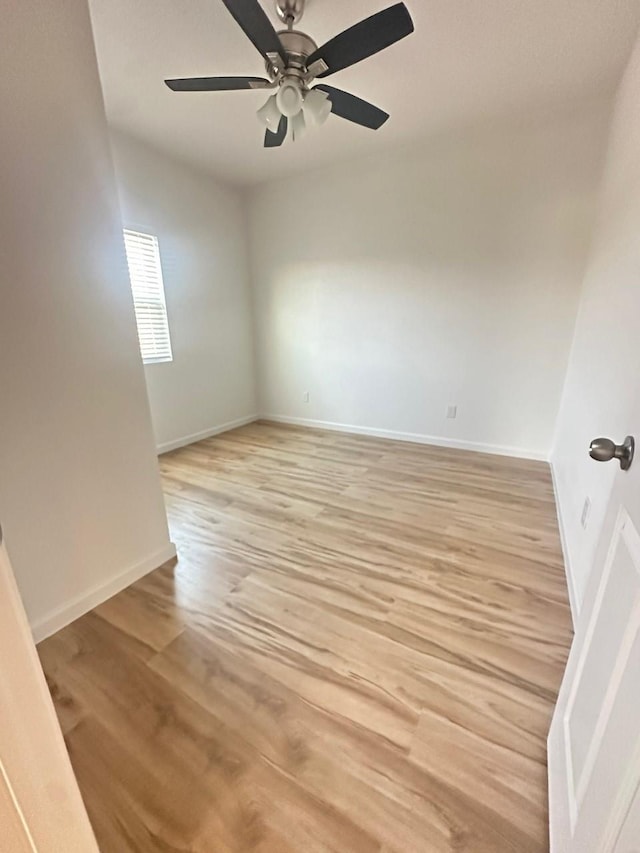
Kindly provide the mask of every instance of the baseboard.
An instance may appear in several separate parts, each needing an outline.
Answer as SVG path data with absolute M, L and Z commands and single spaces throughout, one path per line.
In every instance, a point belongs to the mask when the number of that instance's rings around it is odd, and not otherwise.
M 280 423 L 376 437 L 408 442 L 424 444 L 484 453 L 488 454 L 528 459 L 539 461 L 549 461 L 546 453 L 514 447 L 481 443 L 417 433 L 410 433 L 344 424 L 301 418 L 269 414 L 263 414 L 259 419 Z
M 172 542 L 168 545 L 102 584 L 94 587 L 55 610 L 31 625 L 34 642 L 38 643 L 45 639 L 134 582 L 176 556 L 176 548 Z
M 572 619 L 574 630 L 577 623 L 580 608 L 578 599 L 575 588 L 574 579 L 563 519 L 554 466 L 551 459 L 549 463 L 551 471 L 553 490 L 560 538 L 570 605 Z
M 259 416 L 252 414 L 208 429 L 167 442 L 157 445 L 157 451 L 158 455 L 174 450 L 244 425 L 255 421 Z

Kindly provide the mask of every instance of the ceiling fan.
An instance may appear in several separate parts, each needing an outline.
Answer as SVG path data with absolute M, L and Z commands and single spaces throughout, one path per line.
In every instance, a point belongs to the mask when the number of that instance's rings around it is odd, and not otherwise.
M 390 115 L 375 106 L 349 93 L 325 84 L 310 85 L 315 78 L 323 78 L 348 67 L 380 51 L 412 33 L 414 26 L 407 7 L 401 2 L 371 16 L 341 33 L 319 47 L 310 36 L 294 28 L 304 13 L 305 0 L 276 0 L 276 12 L 287 28 L 276 32 L 258 0 L 221 0 L 265 60 L 268 78 L 250 77 L 214 77 L 170 79 L 164 81 L 172 91 L 191 92 L 255 89 L 277 90 L 258 111 L 258 118 L 266 127 L 264 146 L 268 148 L 281 146 L 287 137 L 297 141 L 309 125 L 321 126 L 331 113 L 365 127 L 378 130 Z

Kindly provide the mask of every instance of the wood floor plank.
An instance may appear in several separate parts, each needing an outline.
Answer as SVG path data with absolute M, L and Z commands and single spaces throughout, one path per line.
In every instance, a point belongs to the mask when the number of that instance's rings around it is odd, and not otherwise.
M 235 653 L 210 644 L 203 635 L 187 630 L 149 664 L 180 689 L 251 742 L 255 748 L 305 789 L 340 810 L 348 802 L 350 810 L 368 833 L 407 853 L 429 850 L 449 851 L 452 839 L 468 833 L 474 837 L 474 850 L 508 849 L 496 826 L 497 816 L 460 810 L 460 795 L 447 785 L 422 772 L 407 759 L 406 752 L 356 726 L 343 717 L 327 713 L 301 700 L 300 696 Z M 523 835 L 519 842 L 532 845 Z
M 40 655 L 93 825 L 104 853 L 459 853 L 547 853 L 546 735 L 572 633 L 549 470 L 546 464 L 358 436 L 255 423 L 160 457 L 171 535 L 178 548 L 178 562 L 158 569 L 40 645 Z
M 182 632 L 184 626 L 181 609 L 167 596 L 160 597 L 149 594 L 156 587 L 162 586 L 172 588 L 171 563 L 139 582 L 127 588 L 115 598 L 110 599 L 94 609 L 96 614 L 153 649 L 157 651 L 165 647 Z
M 82 787 L 84 778 L 94 779 L 93 761 L 117 788 L 116 816 L 125 802 L 126 840 L 147 850 L 161 849 L 160 840 L 168 849 L 200 851 L 208 827 L 210 845 L 213 839 L 231 849 L 275 851 L 282 848 L 282 811 L 288 812 L 294 800 L 309 801 L 306 807 L 314 813 L 320 837 L 307 847 L 319 851 L 338 849 L 330 839 L 339 836 L 353 839 L 354 849 L 377 851 L 379 845 L 348 818 L 305 792 L 293 791 L 280 803 L 270 801 L 274 791 L 291 785 L 282 775 L 217 715 L 210 715 L 184 692 L 175 690 L 172 685 L 136 656 L 127 656 L 125 641 L 114 641 L 118 631 L 91 613 L 66 630 L 77 634 L 78 655 L 66 663 L 66 682 L 71 692 L 92 713 L 67 735 L 70 753 Z M 110 815 L 95 828 L 103 851 L 122 850 Z M 85 639 L 92 648 L 92 656 L 86 655 Z M 106 785 L 103 795 L 110 796 Z
M 535 761 L 455 723 L 445 717 L 426 712 L 420 719 L 411 749 L 411 758 L 431 774 L 463 792 L 474 791 L 474 798 L 489 810 L 497 813 L 512 822 L 530 838 L 527 846 L 535 850 L 546 843 L 546 804 L 539 794 L 546 784 L 546 766 L 544 761 Z

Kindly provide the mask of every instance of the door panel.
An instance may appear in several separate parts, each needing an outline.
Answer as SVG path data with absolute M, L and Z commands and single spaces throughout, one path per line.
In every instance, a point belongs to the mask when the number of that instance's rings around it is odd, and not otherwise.
M 629 814 L 627 815 L 622 829 L 614 849 L 614 853 L 640 853 L 640 788 L 635 794 Z
M 640 853 L 640 837 L 628 835 L 639 820 L 640 799 L 636 794 L 640 786 L 640 450 L 630 470 L 617 472 L 602 533 L 600 545 L 585 597 L 550 732 L 548 745 L 551 853 Z M 639 395 L 629 408 L 632 414 L 629 431 L 640 439 L 640 399 Z
M 0 530 L 0 849 L 20 853 L 98 853 L 98 849 L 71 766 L 10 565 Z
M 577 809 L 582 800 L 607 719 L 607 710 L 615 699 L 616 681 L 611 675 L 615 672 L 624 673 L 625 666 L 624 655 L 629 639 L 624 635 L 638 630 L 640 591 L 640 560 L 635 562 L 623 534 L 624 527 L 633 532 L 632 539 L 638 539 L 629 517 L 624 513 L 624 524 L 620 523 L 615 534 L 610 558 L 604 572 L 578 664 L 574 685 L 570 694 L 565 719 L 565 732 L 574 796 L 572 801 Z
M 36 849 L 33 845 L 26 827 L 23 822 L 19 808 L 14 798 L 3 768 L 0 764 L 0 825 L 2 829 L 2 843 L 5 849 L 14 853 L 35 853 Z

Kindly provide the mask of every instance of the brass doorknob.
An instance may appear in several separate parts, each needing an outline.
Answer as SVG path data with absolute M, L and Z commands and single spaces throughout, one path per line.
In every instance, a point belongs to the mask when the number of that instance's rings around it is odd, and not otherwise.
M 634 454 L 635 444 L 633 436 L 627 436 L 622 445 L 617 445 L 610 439 L 602 437 L 595 439 L 591 442 L 589 451 L 591 458 L 597 461 L 604 462 L 614 459 L 619 459 L 621 470 L 628 470 L 632 463 Z

